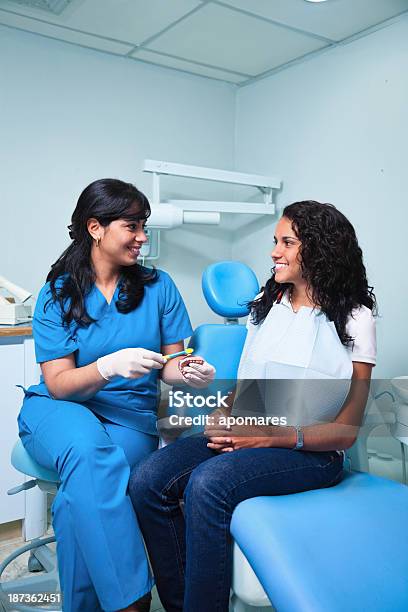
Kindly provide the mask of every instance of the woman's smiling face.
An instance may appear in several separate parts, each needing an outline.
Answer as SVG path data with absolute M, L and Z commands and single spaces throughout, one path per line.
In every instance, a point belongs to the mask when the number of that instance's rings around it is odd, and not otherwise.
M 147 240 L 145 229 L 146 219 L 143 213 L 137 205 L 127 211 L 127 218 L 121 218 L 113 221 L 106 226 L 102 226 L 96 219 L 92 219 L 88 220 L 88 230 L 95 241 L 99 236 L 100 240 L 97 247 L 94 241 L 93 248 L 95 256 L 97 252 L 98 259 L 115 266 L 130 266 L 136 264 L 142 246 Z
M 300 252 L 301 242 L 292 228 L 292 222 L 285 217 L 282 217 L 276 226 L 274 240 L 275 246 L 271 254 L 275 267 L 275 281 L 278 283 L 297 283 L 303 279 L 301 267 L 301 257 Z
M 141 247 L 147 240 L 144 228 L 146 221 L 138 219 L 133 220 L 123 219 L 118 219 L 110 223 L 104 230 L 104 234 L 99 247 L 101 253 L 112 263 L 122 266 L 134 265 L 139 257 Z

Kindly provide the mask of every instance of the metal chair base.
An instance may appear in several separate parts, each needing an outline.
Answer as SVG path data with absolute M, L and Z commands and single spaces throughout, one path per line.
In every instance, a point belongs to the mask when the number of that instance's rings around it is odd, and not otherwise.
M 61 601 L 61 595 L 56 554 L 49 548 L 49 544 L 55 542 L 55 536 L 43 538 L 38 538 L 19 548 L 7 557 L 0 565 L 0 608 L 7 612 L 15 611 L 22 612 L 41 612 L 56 611 L 61 612 L 62 608 L 60 604 L 50 605 L 44 602 L 47 607 L 41 607 L 27 603 L 30 595 L 49 594 L 55 594 L 58 600 Z M 10 563 L 27 551 L 31 551 L 28 566 L 29 571 L 36 572 L 41 571 L 39 575 L 25 577 L 14 580 L 4 581 L 2 575 Z M 28 595 L 20 602 L 18 596 Z

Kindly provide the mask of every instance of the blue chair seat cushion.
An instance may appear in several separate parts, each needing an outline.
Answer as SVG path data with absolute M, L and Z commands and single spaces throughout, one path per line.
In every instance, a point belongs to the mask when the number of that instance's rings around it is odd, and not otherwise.
M 365 473 L 345 473 L 343 481 L 334 487 L 284 496 L 251 498 L 239 504 L 233 514 L 231 532 L 236 542 L 246 557 L 274 606 L 281 612 L 359 612 L 363 610 L 403 612 L 408 610 L 408 486 Z
M 13 449 L 11 457 L 11 463 L 15 469 L 22 473 L 33 477 L 39 480 L 41 480 L 57 483 L 59 482 L 58 472 L 54 471 L 45 468 L 33 460 L 22 444 L 21 440 L 18 440 Z

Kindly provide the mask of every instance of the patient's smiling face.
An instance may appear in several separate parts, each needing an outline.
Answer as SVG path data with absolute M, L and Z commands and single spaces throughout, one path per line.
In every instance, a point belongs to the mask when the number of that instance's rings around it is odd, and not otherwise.
M 275 279 L 277 283 L 292 283 L 296 284 L 302 281 L 301 260 L 300 250 L 301 242 L 292 228 L 292 222 L 285 217 L 282 217 L 276 226 L 274 240 L 275 246 L 271 254 L 275 266 Z

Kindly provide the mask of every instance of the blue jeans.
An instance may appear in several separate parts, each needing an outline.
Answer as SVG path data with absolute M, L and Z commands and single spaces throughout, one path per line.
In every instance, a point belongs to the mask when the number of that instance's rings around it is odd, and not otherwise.
M 274 448 L 244 449 L 222 454 L 209 449 L 205 436 L 184 438 L 153 453 L 132 472 L 129 485 L 129 491 L 147 547 L 161 600 L 167 612 L 228 612 L 232 565 L 232 541 L 229 528 L 233 510 L 243 500 L 258 496 L 281 495 L 332 486 L 341 481 L 343 458 L 336 451 L 324 452 L 311 452 Z M 184 497 L 184 512 L 179 504 Z

